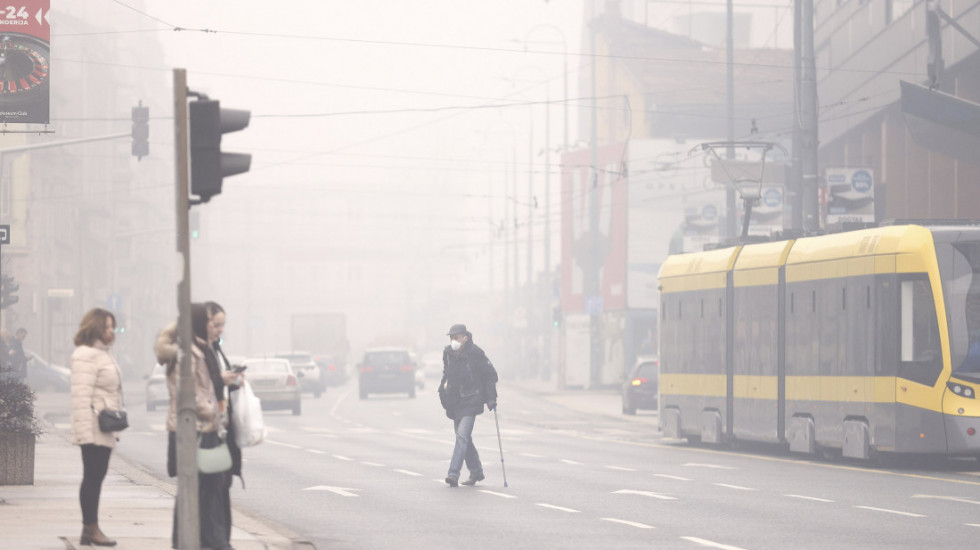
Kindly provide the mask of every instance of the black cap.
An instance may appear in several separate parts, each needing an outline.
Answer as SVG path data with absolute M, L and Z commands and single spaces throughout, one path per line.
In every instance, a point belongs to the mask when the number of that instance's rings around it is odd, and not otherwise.
M 466 333 L 468 332 L 466 326 L 463 324 L 454 324 L 446 335 L 451 336 L 458 334 Z

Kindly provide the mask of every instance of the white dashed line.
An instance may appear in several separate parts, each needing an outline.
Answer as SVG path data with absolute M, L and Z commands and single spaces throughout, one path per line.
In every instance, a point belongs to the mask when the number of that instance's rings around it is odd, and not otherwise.
M 979 524 L 968 523 L 963 525 L 967 526 L 976 527 L 980 527 L 980 524 Z
M 819 502 L 832 503 L 836 501 L 821 498 L 802 495 L 786 494 L 785 497 L 795 498 L 814 501 Z
M 386 465 L 385 464 L 370 462 L 366 461 L 362 461 L 361 464 L 374 467 L 383 467 Z
M 583 463 L 572 460 L 566 459 L 559 459 L 561 462 L 572 465 L 583 465 Z
M 644 529 L 653 529 L 654 527 L 646 524 L 613 518 L 600 518 L 601 520 L 616 523 L 622 524 Z
M 302 447 L 301 446 L 285 443 L 278 442 L 266 439 L 265 441 L 273 445 L 289 448 L 294 449 L 302 449 Z
M 927 517 L 927 516 L 919 514 L 912 513 L 893 510 L 874 507 L 864 506 L 854 506 L 857 508 L 865 509 L 869 510 L 882 512 L 911 517 Z
M 666 500 L 677 500 L 677 498 L 666 494 L 657 493 L 648 491 L 644 491 L 627 489 L 623 489 L 621 490 L 613 491 L 612 494 L 630 494 L 644 496 L 657 499 Z
M 677 476 L 666 474 L 654 474 L 654 476 L 659 477 L 676 480 L 685 481 L 691 481 L 691 479 L 679 476 Z
M 682 466 L 688 467 L 692 467 L 707 468 L 716 469 L 733 470 L 738 469 L 730 466 L 713 464 L 697 463 L 686 463 Z
M 533 453 L 520 453 L 521 456 L 532 458 L 547 458 L 543 455 L 535 454 Z
M 339 460 L 346 461 L 353 461 L 354 459 L 341 455 L 335 455 L 337 454 L 331 456 Z
M 403 474 L 413 476 L 422 476 L 422 474 L 411 471 L 400 469 L 393 469 L 394 472 L 402 473 Z
M 979 501 L 964 497 L 953 496 L 931 495 L 925 495 L 917 494 L 912 496 L 912 498 L 928 499 L 947 500 L 956 502 L 980 505 L 980 501 Z
M 616 466 L 612 465 L 606 465 L 605 468 L 608 469 L 614 470 L 631 472 L 635 472 L 636 470 L 632 468 Z
M 486 490 L 479 490 L 480 492 L 500 497 L 505 498 L 517 498 L 516 496 L 497 492 Z
M 307 449 L 308 452 L 315 454 L 328 454 L 324 451 L 314 449 Z
M 714 483 L 714 485 L 733 489 L 738 490 L 753 491 L 757 491 L 758 489 L 740 486 L 728 484 L 720 483 Z
M 572 513 L 579 513 L 579 511 L 574 509 L 559 506 L 543 503 L 536 503 L 537 506 L 543 507 L 556 510 Z
M 745 550 L 739 547 L 718 543 L 711 541 L 695 537 L 683 536 L 682 535 L 681 539 L 687 540 L 703 546 L 720 549 L 721 550 Z

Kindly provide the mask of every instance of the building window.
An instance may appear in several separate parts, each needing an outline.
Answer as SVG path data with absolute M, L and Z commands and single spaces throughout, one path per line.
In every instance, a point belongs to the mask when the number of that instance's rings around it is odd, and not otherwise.
M 885 16 L 886 24 L 889 24 L 898 19 L 911 10 L 916 3 L 917 0 L 885 0 Z

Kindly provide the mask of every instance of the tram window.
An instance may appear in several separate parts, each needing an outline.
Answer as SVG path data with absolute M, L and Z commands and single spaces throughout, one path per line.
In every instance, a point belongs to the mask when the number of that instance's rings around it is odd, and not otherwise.
M 871 293 L 870 286 L 866 286 L 866 308 L 870 309 L 871 305 Z
M 678 319 L 682 319 L 682 311 L 683 301 L 679 301 L 678 306 Z
M 720 318 L 723 314 L 723 300 L 719 297 L 718 304 L 718 315 Z
M 842 310 L 846 310 L 846 288 L 842 288 Z
M 816 312 L 816 290 L 812 291 L 812 312 Z
M 794 311 L 794 298 L 795 294 L 791 292 L 790 297 L 790 313 L 792 314 Z
M 701 318 L 704 318 L 704 299 L 702 298 L 700 302 L 700 303 L 701 313 L 700 311 Z
M 900 376 L 928 385 L 934 384 L 942 368 L 942 362 L 936 308 L 928 278 L 923 276 L 900 281 L 900 355 L 901 361 Z

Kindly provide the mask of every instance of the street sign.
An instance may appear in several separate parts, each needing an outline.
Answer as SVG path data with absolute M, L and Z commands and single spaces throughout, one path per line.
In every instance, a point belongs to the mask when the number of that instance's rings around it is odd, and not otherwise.
M 6 224 L 4 225 L 0 225 L 0 245 L 10 245 L 10 225 Z
M 107 302 L 107 309 L 113 312 L 117 312 L 121 309 L 122 303 L 122 299 L 120 295 L 116 293 L 108 295 Z
M 70 298 L 74 296 L 74 289 L 48 289 L 48 296 L 52 298 Z

